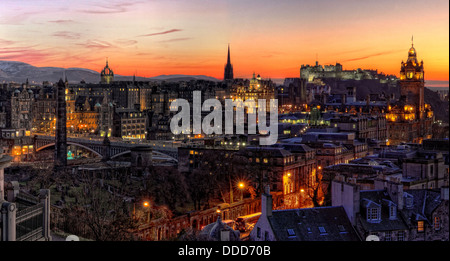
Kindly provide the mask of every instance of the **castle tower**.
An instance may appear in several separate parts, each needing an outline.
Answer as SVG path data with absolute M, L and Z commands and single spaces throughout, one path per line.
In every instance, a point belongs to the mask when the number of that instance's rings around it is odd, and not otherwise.
M 57 91 L 56 95 L 57 103 L 56 102 L 57 110 L 56 130 L 55 137 L 55 157 L 54 164 L 55 168 L 65 167 L 67 164 L 67 148 L 66 115 L 65 87 L 67 87 L 61 78 L 57 85 Z
M 224 81 L 227 80 L 233 80 L 233 69 L 232 65 L 230 61 L 230 48 L 228 44 L 228 51 L 227 60 L 227 64 L 225 65 L 224 76 Z
M 400 80 L 399 80 L 401 96 L 405 99 L 406 103 L 415 107 L 416 109 L 416 119 L 423 119 L 424 115 L 425 108 L 424 95 L 424 77 L 423 60 L 419 63 L 417 59 L 417 54 L 413 44 L 412 45 L 408 52 L 408 58 L 406 63 L 402 61 L 401 65 L 400 76 Z
M 112 70 L 113 69 L 110 69 L 108 64 L 108 60 L 106 60 L 106 65 L 101 72 L 101 83 L 105 83 L 107 84 L 111 83 L 114 79 L 114 74 Z

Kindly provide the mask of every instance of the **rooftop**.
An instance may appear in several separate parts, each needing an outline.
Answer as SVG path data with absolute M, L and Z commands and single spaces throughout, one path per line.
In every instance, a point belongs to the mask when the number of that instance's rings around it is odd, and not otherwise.
M 269 220 L 272 226 L 276 239 L 282 241 L 358 241 L 360 240 L 353 228 L 342 206 L 335 207 L 322 207 L 302 209 L 274 210 Z

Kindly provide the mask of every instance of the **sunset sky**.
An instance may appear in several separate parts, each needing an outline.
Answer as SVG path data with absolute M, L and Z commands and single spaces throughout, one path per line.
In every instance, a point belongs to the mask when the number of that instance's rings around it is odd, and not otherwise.
M 165 74 L 184 74 L 207 75 L 222 79 L 228 42 L 231 47 L 231 57 L 235 77 L 250 77 L 253 72 L 259 73 L 264 78 L 299 77 L 299 69 L 302 64 L 314 64 L 317 56 L 320 64 L 341 63 L 345 69 L 375 69 L 388 74 L 399 74 L 401 61 L 406 60 L 412 34 L 419 59 L 424 61 L 426 81 L 442 81 L 448 87 L 449 73 L 449 0 L 378 0 L 374 1 L 346 0 L 298 0 L 294 1 L 280 0 L 191 0 L 187 1 L 169 0 L 134 1 L 116 0 L 103 1 L 23 0 L 0 0 L 0 60 L 22 61 L 35 66 L 80 67 L 101 71 L 108 56 L 110 66 L 116 74 L 150 77 Z

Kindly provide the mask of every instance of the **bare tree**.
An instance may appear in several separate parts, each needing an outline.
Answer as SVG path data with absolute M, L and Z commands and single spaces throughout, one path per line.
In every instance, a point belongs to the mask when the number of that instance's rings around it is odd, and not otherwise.
M 253 189 L 255 190 L 252 192 L 259 196 L 264 192 L 265 185 L 271 184 L 277 180 L 275 168 L 276 168 L 273 164 L 266 161 L 270 157 L 269 152 L 264 150 L 261 148 L 255 148 L 257 149 L 243 151 L 238 154 L 236 158 L 239 158 L 238 162 L 241 164 L 242 171 L 246 173 L 246 178 L 250 180 L 254 184 Z
M 319 207 L 321 206 L 324 199 L 324 193 L 323 195 L 324 187 L 324 183 L 322 179 L 322 175 L 314 169 L 309 179 L 308 178 L 307 187 L 307 191 L 306 191 L 309 198 L 312 202 L 314 206 L 315 207 Z
M 81 181 L 80 188 L 77 193 L 77 203 L 71 206 L 72 211 L 76 211 L 80 214 L 78 222 L 84 223 L 90 230 L 95 240 L 102 241 L 111 241 L 128 240 L 132 239 L 131 231 L 137 225 L 131 217 L 128 207 L 123 196 L 125 190 L 120 188 L 109 191 L 102 187 L 99 179 L 87 171 L 82 171 L 78 177 Z M 82 211 L 79 210 L 81 206 Z
M 203 201 L 209 208 L 209 202 L 210 198 L 214 193 L 214 178 L 208 169 L 196 168 L 187 179 L 188 189 L 190 197 L 194 204 L 194 210 L 200 210 Z
M 184 176 L 180 174 L 176 168 L 163 166 L 159 167 L 156 166 L 151 169 L 151 174 L 147 178 L 147 196 L 153 199 L 156 204 L 161 205 L 167 205 L 171 211 L 175 211 L 177 206 L 186 202 L 188 195 L 188 191 L 186 182 Z

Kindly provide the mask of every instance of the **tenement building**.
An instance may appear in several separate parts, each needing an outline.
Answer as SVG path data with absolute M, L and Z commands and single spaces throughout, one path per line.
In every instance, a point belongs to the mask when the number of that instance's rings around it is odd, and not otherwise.
M 332 182 L 332 206 L 343 206 L 353 226 L 356 230 L 361 238 L 365 239 L 369 236 L 376 236 L 382 241 L 449 241 L 449 223 L 448 212 L 449 208 L 448 187 L 443 187 L 439 189 L 404 189 L 400 179 L 392 177 L 388 179 L 376 179 L 374 185 L 374 189 L 368 190 L 364 190 L 357 184 L 353 178 L 347 178 L 340 176 Z

